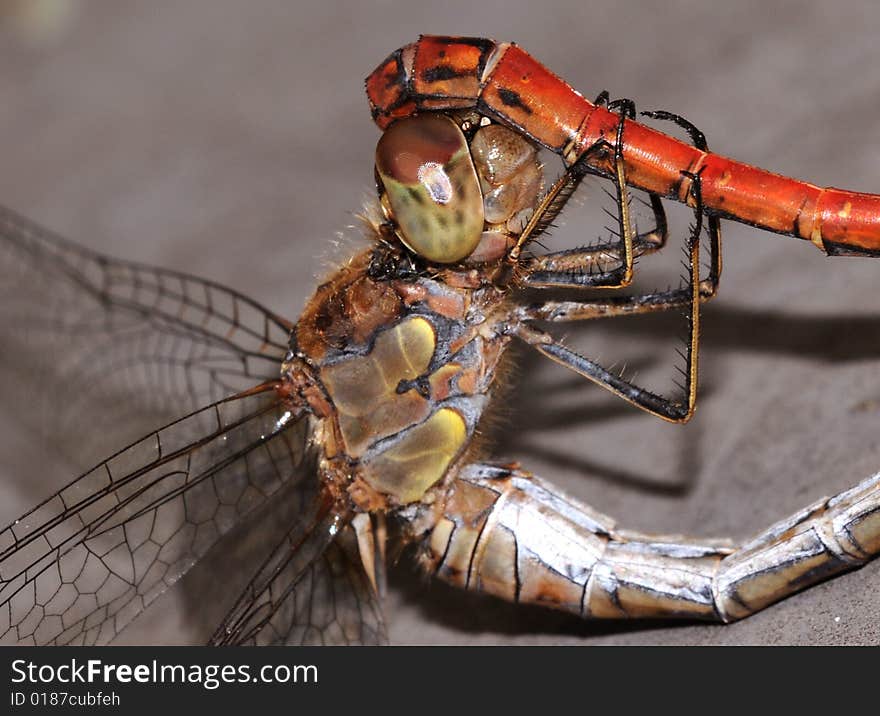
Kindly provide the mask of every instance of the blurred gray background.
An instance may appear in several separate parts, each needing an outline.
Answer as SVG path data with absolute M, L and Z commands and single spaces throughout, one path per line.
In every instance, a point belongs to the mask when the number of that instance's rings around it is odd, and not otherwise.
M 372 185 L 372 155 L 377 137 L 363 93 L 363 79 L 388 53 L 424 33 L 477 35 L 515 41 L 589 97 L 608 87 L 613 97 L 632 97 L 641 109 L 664 108 L 684 115 L 706 132 L 713 150 L 815 183 L 880 192 L 880 6 L 875 2 L 530 2 L 383 2 L 85 1 L 24 3 L 4 1 L 0 14 L 0 202 L 96 250 L 200 274 L 236 288 L 294 319 L 332 256 L 337 232 L 346 230 Z M 704 310 L 703 396 L 696 418 L 686 427 L 671 426 L 620 404 L 613 397 L 529 356 L 510 398 L 510 418 L 500 436 L 504 454 L 634 529 L 745 537 L 826 494 L 842 490 L 880 468 L 879 260 L 827 259 L 810 244 L 727 223 L 724 278 L 719 299 Z M 856 573 L 831 581 L 733 626 L 588 623 L 536 609 L 520 609 L 426 582 L 402 563 L 393 572 L 387 611 L 392 642 L 408 644 L 880 644 L 880 564 Z M 28 479 L 0 489 L 3 522 L 47 493 L 37 461 L 11 458 L 2 472 L 28 470 Z M 167 603 L 127 637 L 134 641 L 186 641 L 188 616 Z M 631 325 L 590 325 L 587 340 L 614 341 L 651 357 L 652 335 L 630 338 Z M 3 455 L 16 455 L 26 437 L 7 429 L 0 438 Z

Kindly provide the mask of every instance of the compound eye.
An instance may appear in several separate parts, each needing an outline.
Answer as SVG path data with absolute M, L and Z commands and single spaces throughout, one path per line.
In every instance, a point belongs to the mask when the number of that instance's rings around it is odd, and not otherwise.
M 468 257 L 479 243 L 484 226 L 483 197 L 465 136 L 454 122 L 446 116 L 428 114 L 403 119 L 392 124 L 379 140 L 376 151 L 376 167 L 402 240 L 411 250 L 430 261 L 441 263 L 453 263 Z

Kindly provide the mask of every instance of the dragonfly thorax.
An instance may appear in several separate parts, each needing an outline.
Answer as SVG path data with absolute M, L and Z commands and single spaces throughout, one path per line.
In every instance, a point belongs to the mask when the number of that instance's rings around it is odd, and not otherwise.
M 428 499 L 425 495 L 447 475 L 452 465 L 467 452 L 491 395 L 497 365 L 509 338 L 494 321 L 504 294 L 489 288 L 476 290 L 458 287 L 427 277 L 375 279 L 369 275 L 370 252 L 364 252 L 324 283 L 307 305 L 295 332 L 295 356 L 283 369 L 298 393 L 303 394 L 294 375 L 300 365 L 307 366 L 323 405 L 312 411 L 327 424 L 322 449 L 326 457 L 342 461 L 356 478 L 355 482 L 391 505 L 403 505 Z

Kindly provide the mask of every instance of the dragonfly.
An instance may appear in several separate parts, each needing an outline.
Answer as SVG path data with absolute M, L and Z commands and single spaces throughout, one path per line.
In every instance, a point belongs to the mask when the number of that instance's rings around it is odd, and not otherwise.
M 510 345 L 518 342 L 647 412 L 673 423 L 689 421 L 696 406 L 701 306 L 716 295 L 721 275 L 721 219 L 729 219 L 808 240 L 830 255 L 880 255 L 880 196 L 817 187 L 714 155 L 697 127 L 665 110 L 637 114 L 634 103 L 602 93 L 591 103 L 514 44 L 475 38 L 425 36 L 388 56 L 365 81 L 373 117 L 381 130 L 374 170 L 378 198 L 362 214 L 367 243 L 320 283 L 297 321 L 288 320 L 232 289 L 188 274 L 116 259 L 88 250 L 6 209 L 0 211 L 0 249 L 4 395 L 20 397 L 22 423 L 44 435 L 52 449 L 80 463 L 126 436 L 129 441 L 0 532 L 0 635 L 4 642 L 34 644 L 102 644 L 111 642 L 168 589 L 206 563 L 217 565 L 226 592 L 234 568 L 247 570 L 210 638 L 210 644 L 376 644 L 388 641 L 382 606 L 387 568 L 408 548 L 422 571 L 459 588 L 590 617 L 737 621 L 822 580 L 861 566 L 880 553 L 880 473 L 833 497 L 824 497 L 746 541 L 640 534 L 565 494 L 518 463 L 489 461 L 480 440 Z M 566 345 L 553 324 L 666 311 L 682 313 L 687 328 L 678 389 L 669 395 L 653 391 Z M 537 250 L 586 176 L 602 184 L 613 205 L 609 237 L 572 250 Z M 670 237 L 664 202 L 671 200 L 690 206 L 694 221 L 683 238 L 685 275 L 675 288 L 634 293 L 637 263 L 661 251 Z M 633 191 L 640 192 L 651 220 L 649 231 L 639 231 L 633 218 Z M 548 187 L 541 151 L 557 153 L 565 169 Z M 175 412 L 181 414 L 131 441 L 133 428 Z M 639 116 L 678 128 L 689 142 L 643 124 Z

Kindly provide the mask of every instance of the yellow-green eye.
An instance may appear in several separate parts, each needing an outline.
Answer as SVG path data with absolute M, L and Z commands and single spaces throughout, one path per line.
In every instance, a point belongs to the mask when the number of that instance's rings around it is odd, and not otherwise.
M 479 243 L 484 226 L 483 198 L 466 139 L 457 125 L 448 116 L 427 114 L 403 119 L 390 126 L 380 139 L 376 151 L 376 166 L 402 240 L 413 251 L 432 262 L 455 263 L 469 256 Z

